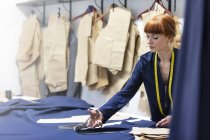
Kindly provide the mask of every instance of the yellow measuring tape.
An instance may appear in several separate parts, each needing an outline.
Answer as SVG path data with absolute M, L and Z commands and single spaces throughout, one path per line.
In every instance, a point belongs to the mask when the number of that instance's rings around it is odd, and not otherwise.
M 154 68 L 155 75 L 155 79 L 156 95 L 159 108 L 160 111 L 162 115 L 166 116 L 163 111 L 161 104 L 160 98 L 159 87 L 158 79 L 157 68 L 157 55 L 158 55 L 156 51 L 155 55 Z M 172 55 L 170 67 L 170 71 L 169 82 L 168 92 L 171 103 L 171 108 L 173 107 L 173 103 L 171 90 L 173 77 L 174 67 L 174 63 L 175 55 L 173 50 Z

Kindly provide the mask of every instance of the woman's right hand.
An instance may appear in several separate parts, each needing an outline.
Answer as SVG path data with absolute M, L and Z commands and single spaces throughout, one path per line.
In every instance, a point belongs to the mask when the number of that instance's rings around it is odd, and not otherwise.
M 98 110 L 89 109 L 88 111 L 90 114 L 90 118 L 87 124 L 87 126 L 93 128 L 98 127 L 102 127 L 103 122 L 102 124 L 103 114 Z

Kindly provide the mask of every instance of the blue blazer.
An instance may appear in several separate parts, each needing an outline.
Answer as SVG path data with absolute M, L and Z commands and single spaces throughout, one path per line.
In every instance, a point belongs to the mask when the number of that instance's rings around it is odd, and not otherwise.
M 121 90 L 117 93 L 105 104 L 101 107 L 98 109 L 102 112 L 103 116 L 103 123 L 104 123 L 114 114 L 129 102 L 134 95 L 135 95 L 139 88 L 142 83 L 144 83 L 148 98 L 151 114 L 151 120 L 154 121 L 158 121 L 165 117 L 160 112 L 160 111 L 157 100 L 156 93 L 155 85 L 154 68 L 154 59 L 155 53 L 153 52 L 148 52 L 141 56 L 136 65 L 131 76 L 127 82 Z M 160 99 L 163 111 L 165 115 L 169 115 L 171 112 L 171 103 L 167 91 L 165 91 L 165 85 L 162 79 L 159 66 L 158 64 L 157 69 L 157 70 L 159 86 Z M 176 66 L 178 50 L 174 48 L 175 58 L 175 64 Z M 175 65 L 174 67 L 174 72 L 172 84 L 172 88 L 173 88 L 173 84 L 174 78 L 176 74 L 175 69 Z M 159 64 L 160 60 L 158 57 L 157 61 Z

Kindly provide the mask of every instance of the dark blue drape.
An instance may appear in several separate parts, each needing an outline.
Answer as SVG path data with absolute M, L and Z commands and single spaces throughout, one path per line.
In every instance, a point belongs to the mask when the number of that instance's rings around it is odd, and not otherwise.
M 77 123 L 49 123 L 36 123 L 38 119 L 57 118 L 65 118 L 77 115 L 87 115 L 88 113 L 87 109 L 93 106 L 83 100 L 76 98 L 72 98 L 65 96 L 54 96 L 50 97 L 44 98 L 37 100 L 31 101 L 27 101 L 19 99 L 15 99 L 5 103 L 0 103 L 0 140 L 100 140 L 134 140 L 134 136 L 129 133 L 133 127 L 139 127 L 137 126 L 146 127 L 155 127 L 156 122 L 141 120 L 143 121 L 129 122 L 125 120 L 121 122 L 123 123 L 110 126 L 106 126 L 103 128 L 93 129 L 89 129 L 84 131 L 76 132 L 71 129 L 58 129 L 59 126 L 67 125 L 74 126 L 79 124 Z M 129 118 L 130 121 L 134 118 Z M 109 122 L 114 122 L 113 120 Z
M 186 0 L 185 22 L 184 27 L 184 31 L 182 41 L 182 45 L 178 64 L 177 69 L 177 76 L 175 80 L 174 90 L 175 96 L 173 118 L 171 127 L 171 131 L 170 140 L 204 140 L 209 139 L 210 125 L 210 92 L 209 88 L 210 86 L 209 82 L 210 78 L 210 33 L 210 7 L 210 0 Z

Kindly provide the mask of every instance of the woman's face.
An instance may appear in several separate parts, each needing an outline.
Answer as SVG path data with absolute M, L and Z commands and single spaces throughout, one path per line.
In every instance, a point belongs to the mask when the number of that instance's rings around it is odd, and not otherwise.
M 154 52 L 158 52 L 166 50 L 170 49 L 169 48 L 169 46 L 168 45 L 170 40 L 168 39 L 170 38 L 162 34 L 159 34 L 147 33 L 148 43 L 149 46 L 151 51 Z

